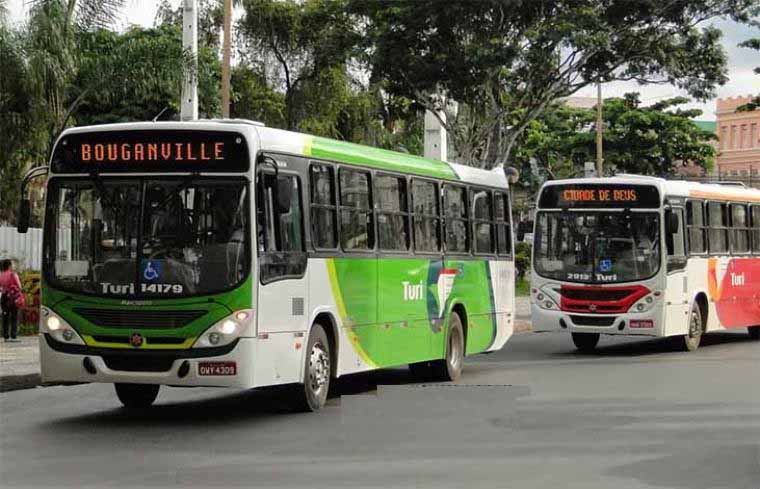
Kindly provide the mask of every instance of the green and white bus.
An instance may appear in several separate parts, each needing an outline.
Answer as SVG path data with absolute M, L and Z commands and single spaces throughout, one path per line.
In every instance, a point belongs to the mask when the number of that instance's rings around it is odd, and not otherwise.
M 399 153 L 270 128 L 249 121 L 210 121 L 118 124 L 68 129 L 58 138 L 47 172 L 40 341 L 43 382 L 114 382 L 119 399 L 126 407 L 148 406 L 155 400 L 160 385 L 251 388 L 292 384 L 295 402 L 304 409 L 318 410 L 325 403 L 331 380 L 347 374 L 409 364 L 413 372 L 438 380 L 458 379 L 464 356 L 500 349 L 512 334 L 514 317 L 514 269 L 508 171 L 487 171 Z M 19 231 L 28 226 L 28 199 L 20 207 Z M 26 180 L 46 172 L 35 169 Z

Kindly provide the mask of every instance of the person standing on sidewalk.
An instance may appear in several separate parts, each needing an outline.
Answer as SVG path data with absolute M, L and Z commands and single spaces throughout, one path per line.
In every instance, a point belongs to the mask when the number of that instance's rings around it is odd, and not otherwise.
M 5 341 L 17 342 L 18 312 L 24 305 L 24 297 L 21 288 L 21 283 L 18 275 L 14 272 L 11 260 L 6 259 L 0 262 L 0 294 L 0 306 L 2 309 L 2 325 L 3 337 Z

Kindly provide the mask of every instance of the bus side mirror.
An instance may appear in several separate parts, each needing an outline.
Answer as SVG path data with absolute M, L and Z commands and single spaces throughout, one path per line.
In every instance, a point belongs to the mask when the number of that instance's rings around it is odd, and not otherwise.
M 505 167 L 503 170 L 506 178 L 509 184 L 513 185 L 517 183 L 519 179 L 519 170 L 513 167 Z
M 17 232 L 23 234 L 27 233 L 30 223 L 31 210 L 30 199 L 22 199 L 19 204 L 17 216 Z
M 672 212 L 668 212 L 666 215 L 666 229 L 668 234 L 676 234 L 679 230 L 679 221 L 676 213 Z

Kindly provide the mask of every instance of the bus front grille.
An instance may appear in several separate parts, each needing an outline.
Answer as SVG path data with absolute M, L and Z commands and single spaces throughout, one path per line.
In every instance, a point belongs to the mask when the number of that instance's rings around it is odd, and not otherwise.
M 75 308 L 74 312 L 91 323 L 104 328 L 161 329 L 168 329 L 181 328 L 208 313 L 202 310 L 158 311 L 108 309 L 88 308 Z
M 173 364 L 175 358 L 171 356 L 161 356 L 155 355 L 147 356 L 141 355 L 115 354 L 102 356 L 107 367 L 111 370 L 117 371 L 140 372 L 166 372 L 170 370 Z
M 573 315 L 569 315 L 573 323 L 578 326 L 585 326 L 608 327 L 613 325 L 616 319 L 616 316 L 595 316 Z
M 166 345 L 175 344 L 181 344 L 185 342 L 187 338 L 169 337 L 150 337 L 149 335 L 146 339 L 146 345 L 156 345 L 161 344 Z M 101 343 L 110 343 L 123 344 L 127 345 L 130 344 L 130 340 L 129 336 L 101 335 L 94 335 L 93 339 Z

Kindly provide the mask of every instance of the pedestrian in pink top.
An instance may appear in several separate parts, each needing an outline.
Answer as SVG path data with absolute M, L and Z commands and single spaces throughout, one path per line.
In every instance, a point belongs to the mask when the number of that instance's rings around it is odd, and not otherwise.
M 5 341 L 17 342 L 18 311 L 24 304 L 24 298 L 21 289 L 21 284 L 18 275 L 14 272 L 11 260 L 6 259 L 0 262 L 0 292 L 2 295 L 0 298 L 0 306 L 2 309 L 2 325 L 3 337 Z

